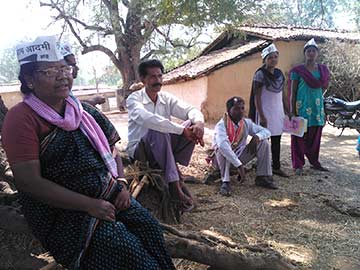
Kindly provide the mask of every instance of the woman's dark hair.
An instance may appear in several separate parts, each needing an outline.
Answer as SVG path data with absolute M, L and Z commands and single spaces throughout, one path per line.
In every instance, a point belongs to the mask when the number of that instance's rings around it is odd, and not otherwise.
M 156 67 L 161 69 L 162 73 L 164 73 L 164 67 L 160 61 L 155 59 L 150 59 L 152 60 L 147 60 L 142 62 L 138 67 L 138 73 L 140 77 L 145 77 L 147 74 L 147 69 L 150 68 Z
M 263 60 L 262 58 L 262 63 L 265 64 L 266 58 L 272 53 L 269 53 Z M 280 52 L 276 51 L 278 55 L 280 54 L 278 53 Z
M 306 46 L 303 51 L 304 55 L 305 53 L 305 51 L 310 48 L 312 47 L 315 48 L 319 53 L 319 48 L 313 45 L 308 45 L 310 46 Z
M 28 87 L 25 78 L 25 76 L 32 76 L 34 72 L 37 68 L 37 62 L 30 62 L 32 63 L 27 63 L 20 66 L 20 70 L 18 78 L 19 79 L 21 83 L 21 87 L 20 89 L 23 94 L 27 94 L 32 92 L 33 90 Z

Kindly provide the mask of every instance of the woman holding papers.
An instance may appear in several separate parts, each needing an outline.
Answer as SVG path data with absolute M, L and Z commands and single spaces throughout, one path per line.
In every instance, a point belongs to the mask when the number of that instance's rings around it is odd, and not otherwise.
M 323 104 L 323 90 L 328 87 L 329 79 L 329 71 L 326 65 L 318 64 L 317 60 L 319 53 L 319 49 L 314 39 L 312 39 L 305 44 L 304 49 L 305 63 L 294 67 L 290 71 L 290 94 L 289 94 L 292 110 L 292 114 L 307 119 L 308 130 L 302 137 L 292 136 L 291 141 L 292 165 L 297 175 L 302 175 L 305 162 L 304 156 L 307 157 L 313 169 L 321 171 L 329 171 L 321 165 L 319 161 L 319 157 L 322 129 L 325 124 L 325 116 Z
M 278 62 L 279 52 L 273 43 L 262 51 L 261 55 L 264 63 L 255 73 L 253 80 L 250 104 L 249 117 L 256 123 L 268 129 L 271 133 L 272 170 L 274 174 L 284 177 L 289 177 L 280 167 L 280 143 L 283 130 L 283 123 L 285 115 L 283 110 L 290 111 L 283 107 L 286 102 L 283 102 L 284 84 L 285 79 L 281 70 L 275 67 Z

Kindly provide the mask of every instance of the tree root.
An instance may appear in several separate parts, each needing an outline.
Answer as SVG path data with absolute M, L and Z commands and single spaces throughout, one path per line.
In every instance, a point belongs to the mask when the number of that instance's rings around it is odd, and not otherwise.
M 293 265 L 287 262 L 275 251 L 267 247 L 244 245 L 240 245 L 228 240 L 201 232 L 197 233 L 181 231 L 169 225 L 161 224 L 166 233 L 165 235 L 166 245 L 170 253 L 173 258 L 180 258 L 211 266 L 211 269 L 231 270 L 235 269 L 258 270 L 291 270 L 296 268 Z M 0 215 L 7 214 L 6 222 L 0 222 L 0 229 L 2 229 L 13 232 L 30 234 L 30 231 L 23 216 L 17 211 L 10 209 L 6 206 L 0 207 Z M 56 270 L 61 269 L 57 263 L 53 262 L 41 269 L 44 270 Z
M 287 262 L 278 254 L 274 252 L 270 253 L 249 253 L 234 249 L 216 247 L 212 247 L 194 240 L 190 240 L 174 236 L 167 236 L 165 237 L 167 247 L 170 253 L 173 258 L 182 258 L 211 266 L 211 269 L 224 270 L 244 269 L 249 270 L 288 270 L 297 269 L 293 265 Z
M 327 205 L 331 207 L 337 211 L 343 214 L 349 215 L 355 217 L 360 217 L 360 204 L 354 205 L 356 204 L 350 204 L 341 200 L 337 199 L 325 199 L 324 201 Z
M 134 197 L 158 219 L 162 222 L 170 224 L 178 224 L 180 221 L 180 214 L 179 210 L 171 200 L 168 188 L 164 180 L 161 170 L 150 168 L 148 163 L 137 161 L 135 163 L 125 167 L 125 174 L 130 178 L 130 191 L 133 197 Z
M 193 232 L 185 231 L 181 231 L 172 226 L 165 224 L 161 224 L 165 232 L 166 245 L 172 257 L 189 260 L 210 266 L 211 270 L 232 270 L 236 269 L 257 270 L 289 270 L 296 269 L 293 265 L 289 263 L 278 253 L 266 245 L 263 246 L 241 245 L 224 236 L 218 235 L 210 231 Z M 150 208 L 155 216 L 166 222 L 171 221 L 176 214 L 171 202 L 169 193 L 159 172 L 153 170 L 149 171 L 147 167 L 132 171 L 134 180 L 131 188 L 140 201 L 145 207 Z M 25 219 L 17 209 L 12 206 L 0 206 L 0 229 L 20 233 L 31 234 L 30 230 Z M 58 270 L 63 269 L 54 261 L 40 269 L 43 270 Z M 14 195 L 5 194 L 8 199 Z
M 347 215 L 355 217 L 360 217 L 360 203 L 359 201 L 355 202 L 347 202 L 343 200 L 338 196 L 334 194 L 324 193 L 317 193 L 317 194 L 306 192 L 298 192 L 297 194 L 301 195 L 304 194 L 310 196 L 314 198 L 318 198 L 328 206 L 341 213 Z

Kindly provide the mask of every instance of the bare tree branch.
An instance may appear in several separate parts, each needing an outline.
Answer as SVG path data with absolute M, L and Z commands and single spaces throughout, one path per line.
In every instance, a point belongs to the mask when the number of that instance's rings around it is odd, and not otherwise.
M 143 41 L 144 45 L 150 38 L 150 37 L 155 29 L 155 25 L 151 22 L 147 20 L 145 20 L 142 27 L 144 30 L 144 32 L 142 36 Z
M 124 21 L 123 23 L 121 16 L 120 18 L 119 12 L 118 1 L 110 0 L 102 0 L 105 5 L 107 8 L 110 16 L 110 20 L 113 31 L 113 32 L 117 46 L 122 46 L 123 42 L 122 43 L 123 31 L 122 25 L 124 25 Z
M 113 34 L 113 31 L 111 29 L 105 28 L 101 26 L 97 25 L 89 25 L 83 21 L 75 17 L 65 14 L 65 12 L 61 10 L 59 6 L 58 6 L 52 1 L 51 0 L 51 4 L 42 2 L 41 1 L 40 6 L 45 6 L 50 7 L 56 9 L 59 13 L 59 15 L 54 19 L 57 20 L 62 19 L 67 20 L 71 20 L 83 26 L 85 28 L 83 29 L 101 32 L 103 32 L 105 37 L 106 34 L 107 35 Z M 78 3 L 77 6 L 79 3 L 78 1 Z
M 51 3 L 48 3 L 40 2 L 40 5 L 41 7 L 44 6 L 50 7 L 57 10 L 59 13 L 64 19 L 64 20 L 68 25 L 72 33 L 78 41 L 82 47 L 86 47 L 86 45 L 76 31 L 69 19 L 67 19 L 65 14 L 56 3 L 52 0 L 51 1 Z
M 110 5 L 110 1 L 112 0 L 102 0 L 102 1 L 106 6 Z
M 157 50 L 151 49 L 153 50 L 151 50 L 147 53 L 141 58 L 141 61 L 143 61 L 147 59 L 153 55 L 155 53 L 156 53 Z
M 53 8 L 55 8 L 55 4 L 54 6 L 51 2 L 51 4 L 49 3 L 40 2 L 40 7 L 44 7 L 45 6 Z
M 125 23 L 124 19 L 120 17 L 120 20 L 119 20 L 121 24 L 121 25 L 123 28 L 124 30 L 126 26 Z
M 89 25 L 82 21 L 72 16 L 67 15 L 63 14 L 65 15 L 61 15 L 62 18 L 71 20 L 75 22 L 80 24 L 81 25 L 87 30 L 91 30 L 95 31 L 104 32 L 108 34 L 112 33 L 113 31 L 111 29 L 105 28 L 101 26 L 95 25 Z
M 122 4 L 126 7 L 128 8 L 129 6 L 129 1 L 127 0 L 122 0 Z
M 60 35 L 60 39 L 61 39 L 66 30 L 66 21 L 63 22 L 62 31 Z
M 324 18 L 325 14 L 324 5 L 323 0 L 320 0 L 321 14 L 320 28 L 321 27 L 322 27 L 325 20 Z
M 176 43 L 172 40 L 171 40 L 169 36 L 162 32 L 159 28 L 155 27 L 155 31 L 160 34 L 160 35 L 164 37 L 165 41 L 169 42 L 171 45 L 171 46 L 175 48 L 180 47 L 187 48 L 191 48 L 191 46 L 189 47 L 190 44 L 186 45 L 182 44 L 178 44 Z
M 85 46 L 82 52 L 82 54 L 84 54 L 95 51 L 99 51 L 104 53 L 109 57 L 116 67 L 120 70 L 121 66 L 121 62 L 115 55 L 111 50 L 106 47 L 102 45 L 93 45 L 91 46 Z

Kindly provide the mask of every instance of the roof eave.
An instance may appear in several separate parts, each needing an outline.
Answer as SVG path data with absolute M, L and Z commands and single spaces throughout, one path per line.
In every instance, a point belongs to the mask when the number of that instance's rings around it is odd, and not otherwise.
M 225 66 L 226 66 L 230 65 L 239 61 L 243 58 L 259 52 L 264 48 L 269 45 L 269 41 L 264 41 L 263 43 L 258 46 L 238 55 L 238 56 L 215 65 L 196 74 L 192 76 L 187 75 L 185 76 L 181 76 L 174 78 L 172 78 L 163 82 L 164 85 L 171 84 L 193 80 L 202 77 L 206 76 L 215 71 Z

